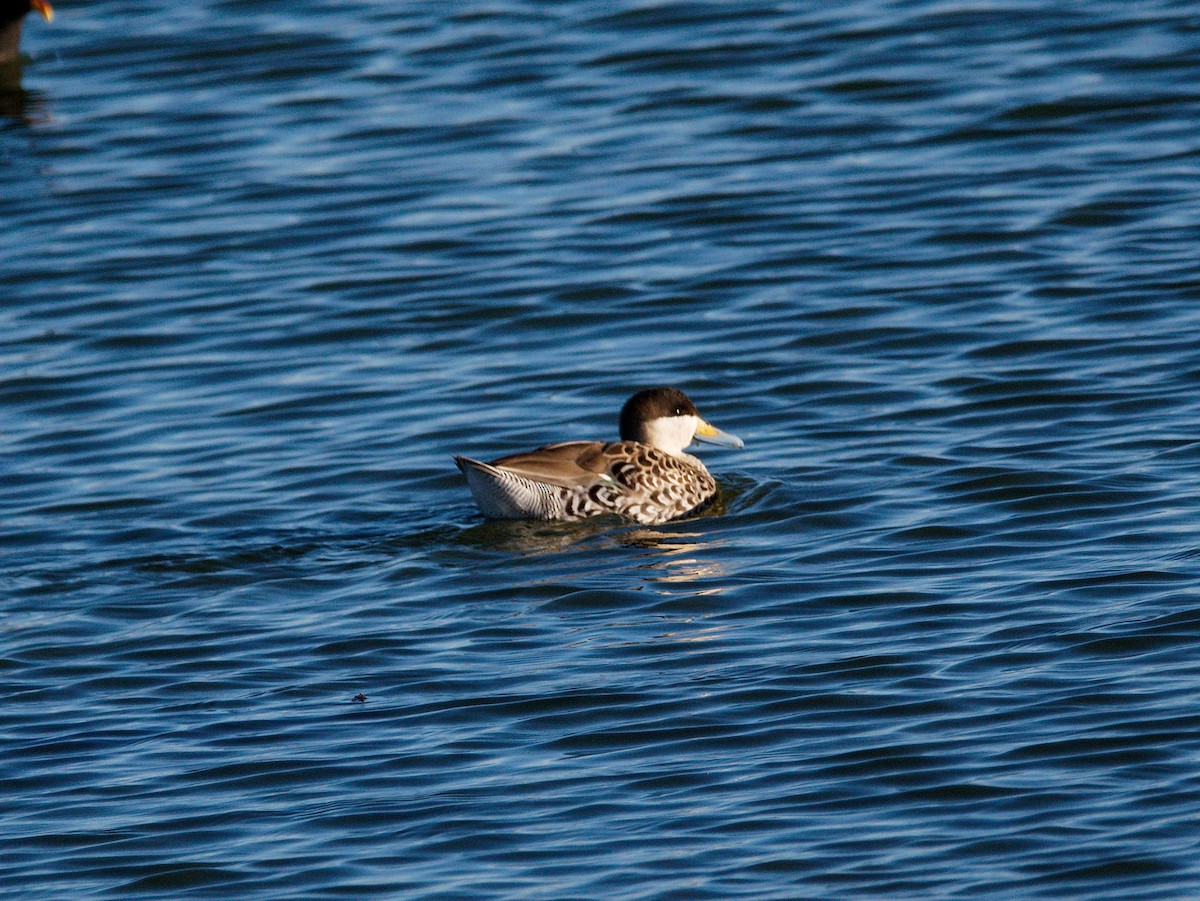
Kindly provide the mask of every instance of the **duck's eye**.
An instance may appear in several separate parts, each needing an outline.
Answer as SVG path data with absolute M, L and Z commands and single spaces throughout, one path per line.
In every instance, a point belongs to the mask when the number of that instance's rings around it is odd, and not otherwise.
M 680 407 L 676 407 L 674 410 L 672 415 L 676 416 L 680 416 L 684 415 L 684 410 Z

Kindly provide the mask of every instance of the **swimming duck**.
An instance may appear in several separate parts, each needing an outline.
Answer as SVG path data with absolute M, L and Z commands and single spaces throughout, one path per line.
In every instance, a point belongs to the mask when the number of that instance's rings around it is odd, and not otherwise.
M 658 387 L 637 392 L 622 406 L 619 422 L 620 442 L 578 441 L 553 444 L 486 463 L 456 455 L 454 460 L 466 478 L 475 501 L 486 517 L 508 519 L 575 520 L 613 512 L 647 525 L 661 523 L 697 511 L 716 494 L 716 483 L 700 459 L 683 452 L 695 439 L 740 449 L 744 442 L 702 420 L 693 402 L 678 388 Z
M 18 59 L 20 54 L 20 39 L 21 27 L 25 16 L 32 11 L 36 11 L 49 22 L 53 17 L 53 9 L 46 0 L 0 0 L 0 63 L 6 63 Z

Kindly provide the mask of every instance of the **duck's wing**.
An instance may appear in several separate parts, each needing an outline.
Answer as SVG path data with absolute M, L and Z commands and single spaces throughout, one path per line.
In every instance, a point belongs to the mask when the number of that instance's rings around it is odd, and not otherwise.
M 536 482 L 571 489 L 587 486 L 600 481 L 611 481 L 607 471 L 611 462 L 606 450 L 609 446 L 602 442 L 565 442 L 544 446 L 531 451 L 514 454 L 492 461 L 491 466 Z

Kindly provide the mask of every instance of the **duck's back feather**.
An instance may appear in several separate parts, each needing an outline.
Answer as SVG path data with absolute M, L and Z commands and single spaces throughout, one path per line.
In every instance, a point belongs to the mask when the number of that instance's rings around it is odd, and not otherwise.
M 598 441 L 577 441 L 552 444 L 531 451 L 514 454 L 492 461 L 492 466 L 506 470 L 529 479 L 564 488 L 572 489 L 591 484 L 607 472 L 609 461 L 605 454 L 606 444 Z

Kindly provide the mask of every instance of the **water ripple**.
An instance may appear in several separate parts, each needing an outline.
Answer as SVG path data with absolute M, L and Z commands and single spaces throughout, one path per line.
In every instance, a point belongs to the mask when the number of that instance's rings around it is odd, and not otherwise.
M 0 631 L 2 807 L 0 895 L 42 896 L 667 898 L 1189 897 L 1197 893 L 1196 516 L 1197 155 L 1195 22 L 1170 2 L 789 5 L 688 3 L 295 6 L 281 11 L 244 1 L 67 8 L 24 29 L 25 64 L 0 77 L 0 289 Z M 649 529 L 606 518 L 579 524 L 483 522 L 448 455 L 494 456 L 556 439 L 615 435 L 617 410 L 633 386 L 676 382 L 748 447 L 704 454 L 722 489 L 706 515 Z

